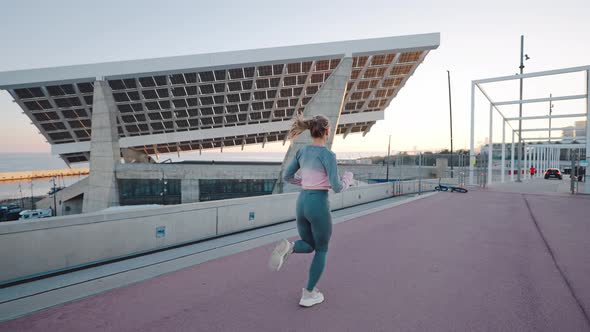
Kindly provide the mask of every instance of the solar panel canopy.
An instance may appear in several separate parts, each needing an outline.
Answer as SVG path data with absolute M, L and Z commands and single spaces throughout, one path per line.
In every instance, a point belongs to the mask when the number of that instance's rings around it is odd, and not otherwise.
M 52 151 L 69 163 L 89 161 L 94 83 L 97 78 L 107 80 L 113 92 L 120 146 L 154 154 L 260 144 L 285 140 L 293 117 L 297 112 L 302 112 L 345 56 L 353 57 L 353 65 L 336 134 L 367 133 L 375 122 L 383 118 L 384 111 L 431 49 L 438 47 L 440 36 L 431 34 L 371 39 L 164 58 L 15 71 L 0 73 L 0 88 L 8 91 L 39 131 L 52 146 Z

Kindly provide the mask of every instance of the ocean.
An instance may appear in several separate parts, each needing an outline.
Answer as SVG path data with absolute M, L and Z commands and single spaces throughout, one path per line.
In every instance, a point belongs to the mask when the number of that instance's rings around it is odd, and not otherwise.
M 60 158 L 47 153 L 0 153 L 0 172 L 25 171 L 51 169 L 60 169 L 67 168 L 66 163 Z
M 285 152 L 276 152 L 228 151 L 221 153 L 218 151 L 205 151 L 200 156 L 198 152 L 193 152 L 183 153 L 180 157 L 176 154 L 160 155 L 157 161 L 161 162 L 171 159 L 171 161 L 192 160 L 239 161 L 280 162 L 284 159 Z M 48 153 L 0 153 L 0 172 L 39 170 L 58 169 L 68 168 L 66 163 L 61 159 Z M 51 179 L 38 179 L 31 181 L 0 182 L 0 200 L 24 197 L 31 197 L 31 191 L 34 196 L 46 195 L 53 185 Z M 337 152 L 337 159 L 354 159 L 384 154 L 377 152 Z M 74 177 L 63 177 L 58 180 L 58 186 L 68 186 L 85 177 Z M 71 164 L 72 168 L 88 167 L 88 163 Z

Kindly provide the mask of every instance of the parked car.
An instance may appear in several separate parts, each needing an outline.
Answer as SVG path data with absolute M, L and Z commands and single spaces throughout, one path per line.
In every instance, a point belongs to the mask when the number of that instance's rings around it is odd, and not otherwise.
M 557 178 L 561 180 L 562 180 L 562 175 L 559 170 L 560 169 L 554 168 L 550 168 L 546 170 L 544 177 L 544 179 Z
M 46 209 L 28 210 L 24 210 L 19 213 L 20 217 L 19 220 L 26 220 L 44 218 L 51 217 L 52 215 L 52 211 L 51 207 Z
M 20 216 L 19 215 L 19 214 L 22 210 L 19 206 L 15 205 L 3 205 L 5 206 L 0 206 L 0 221 L 11 221 L 18 220 Z

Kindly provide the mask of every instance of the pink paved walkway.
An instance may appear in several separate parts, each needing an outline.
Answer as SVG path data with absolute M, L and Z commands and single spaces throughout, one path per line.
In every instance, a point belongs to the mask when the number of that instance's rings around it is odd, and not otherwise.
M 305 282 L 311 255 L 292 256 L 282 272 L 273 273 L 266 271 L 266 261 L 272 247 L 267 246 L 220 259 L 1 324 L 0 331 L 413 331 L 589 331 L 588 319 L 583 310 L 590 311 L 590 199 L 586 198 L 475 191 L 467 194 L 443 193 L 335 226 L 326 272 L 319 285 L 326 295 L 326 302 L 309 310 L 297 306 L 301 288 Z M 529 212 L 525 199 L 569 283 L 569 287 L 553 260 Z

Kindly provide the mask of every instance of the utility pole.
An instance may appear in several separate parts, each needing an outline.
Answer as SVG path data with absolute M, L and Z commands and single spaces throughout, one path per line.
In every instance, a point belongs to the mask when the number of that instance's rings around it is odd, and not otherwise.
M 20 205 L 21 209 L 24 209 L 24 201 L 23 196 L 21 183 L 19 183 L 19 187 L 20 199 Z
M 388 153 L 387 155 L 386 172 L 386 182 L 389 182 L 389 169 L 390 155 L 390 151 L 391 135 L 389 135 Z
M 570 190 L 571 194 L 575 194 L 575 181 L 578 179 L 575 179 L 576 174 L 575 170 L 576 172 L 575 166 L 576 168 L 576 161 L 575 163 L 576 157 L 576 153 L 575 149 L 570 149 L 573 153 L 569 154 L 572 155 L 573 155 L 571 159 L 571 164 L 570 183 Z
M 33 191 L 33 181 L 31 178 L 31 210 L 35 209 L 34 208 L 34 204 Z
M 517 174 L 517 178 L 516 182 L 521 182 L 521 178 L 522 166 L 521 162 L 522 158 L 522 109 L 523 87 L 523 81 L 522 77 L 524 66 L 524 35 L 521 35 L 521 41 L 520 64 L 520 74 L 521 76 L 519 80 L 520 81 L 519 114 L 519 133 L 518 150 L 517 169 L 518 173 Z
M 56 211 L 57 213 L 56 195 L 57 190 L 56 187 L 56 180 L 55 175 L 52 179 L 53 183 L 53 194 L 54 208 L 52 212 L 53 217 L 54 216 L 58 216 L 57 215 Z
M 449 100 L 450 120 L 450 154 L 451 174 L 451 178 L 453 178 L 453 138 L 452 113 L 451 92 L 450 70 L 447 70 L 448 76 L 448 84 Z

